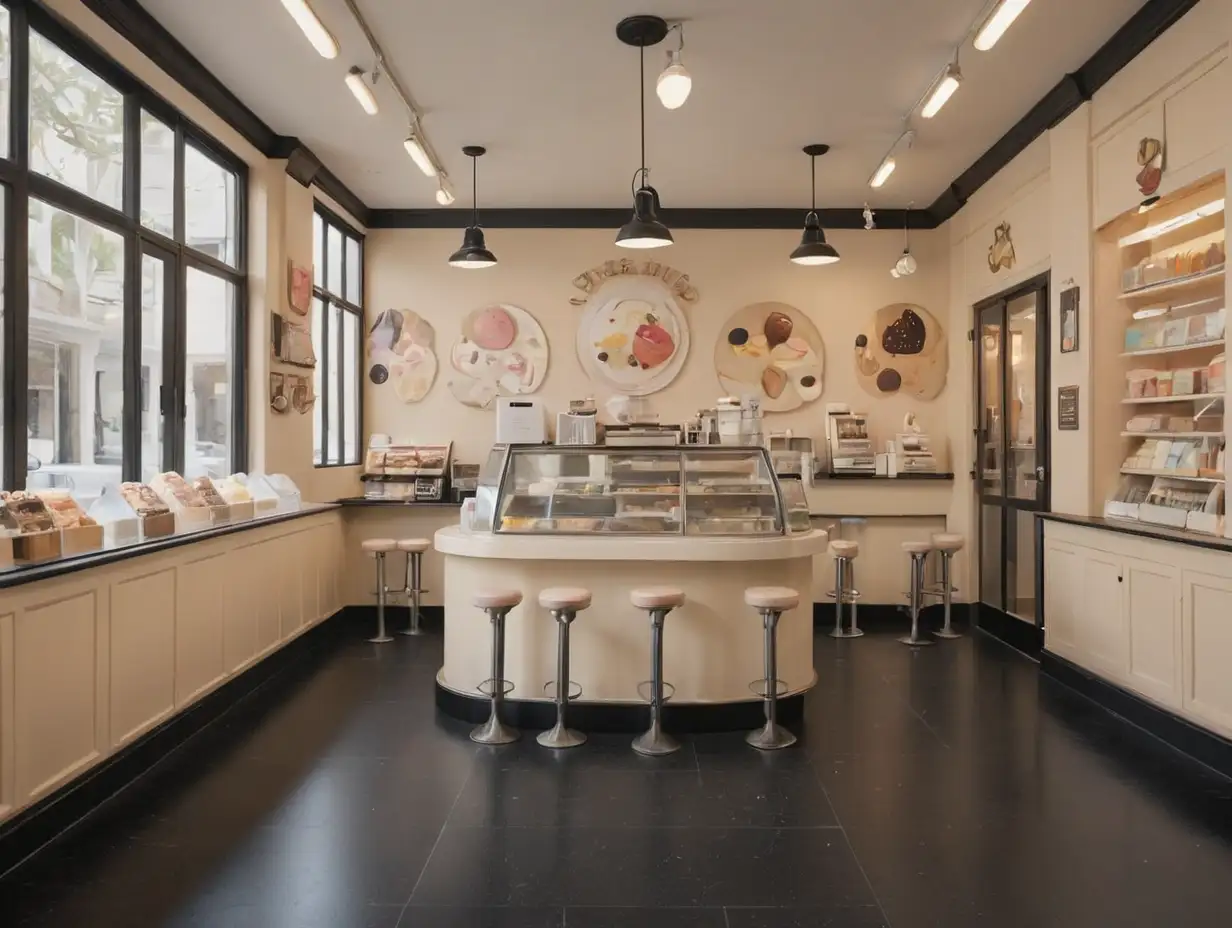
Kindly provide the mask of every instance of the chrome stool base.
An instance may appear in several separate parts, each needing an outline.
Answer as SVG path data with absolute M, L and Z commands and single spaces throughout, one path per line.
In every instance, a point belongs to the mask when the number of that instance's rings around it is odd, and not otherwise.
M 368 643 L 380 644 L 392 642 L 394 640 L 392 636 L 386 635 L 380 635 L 367 639 Z
M 469 735 L 471 741 L 481 744 L 492 745 L 501 745 L 515 742 L 520 739 L 520 732 L 504 724 L 494 712 L 486 722 L 474 728 Z
M 420 605 L 420 597 L 426 591 L 421 589 L 422 556 L 421 552 L 407 552 L 406 587 L 404 591 L 410 612 L 408 628 L 398 630 L 400 634 L 407 636 L 422 636 L 426 634 L 422 627 Z
M 929 638 L 923 637 L 914 637 L 910 634 L 899 637 L 897 640 L 901 643 L 914 647 L 934 646 L 935 642 Z
M 835 629 L 828 633 L 830 637 L 838 639 L 845 639 L 863 637 L 865 633 L 862 629 L 856 628 L 843 630 Z
M 827 597 L 835 600 L 835 625 L 829 636 L 836 639 L 861 638 L 865 633 L 858 627 L 858 603 L 861 597 L 860 592 L 854 588 L 854 568 L 853 557 L 837 556 L 835 560 L 835 588 L 827 592 Z M 843 604 L 849 605 L 851 614 L 850 626 L 844 629 L 842 618 Z
M 936 630 L 931 633 L 934 637 L 947 640 L 958 639 L 963 637 L 962 633 L 943 628 L 943 629 Z
M 411 628 L 400 629 L 398 633 L 405 636 L 423 636 L 427 633 L 420 627 L 409 627 Z
M 535 739 L 541 746 L 553 749 L 565 749 L 580 746 L 586 742 L 586 736 L 580 732 L 565 727 L 558 722 L 552 729 L 542 732 Z
M 767 721 L 763 727 L 748 734 L 745 739 L 747 743 L 757 749 L 766 751 L 786 748 L 796 743 L 797 739 L 795 735 L 774 721 Z
M 662 756 L 671 754 L 680 750 L 681 745 L 676 739 L 662 731 L 661 727 L 656 725 L 633 740 L 632 749 L 637 753 L 648 756 Z

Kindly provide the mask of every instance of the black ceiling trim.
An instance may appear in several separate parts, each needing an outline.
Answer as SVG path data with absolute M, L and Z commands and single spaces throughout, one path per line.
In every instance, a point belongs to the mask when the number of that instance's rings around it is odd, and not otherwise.
M 658 215 L 671 229 L 736 229 L 797 230 L 802 229 L 807 208 L 661 208 Z M 480 224 L 485 228 L 606 228 L 615 229 L 627 222 L 632 209 L 628 208 L 589 208 L 481 209 Z M 417 228 L 458 229 L 468 226 L 471 216 L 470 209 L 371 209 L 369 229 Z M 923 210 L 884 209 L 875 211 L 877 227 L 883 229 L 902 229 L 905 217 L 913 230 L 935 228 L 930 214 Z M 821 225 L 826 229 L 864 229 L 863 210 L 859 208 L 817 209 Z
M 1091 97 L 1125 66 L 1197 4 L 1200 0 L 1149 0 L 1077 71 L 1066 76 L 1017 123 L 964 172 L 954 182 L 928 209 L 934 223 L 940 225 L 952 217 L 974 193 L 1027 148 L 1036 139 L 1064 119 Z
M 358 223 L 366 228 L 370 227 L 373 211 L 332 172 L 329 168 L 322 164 L 316 173 L 313 183 L 322 191 L 333 199 L 340 207 L 348 212 Z

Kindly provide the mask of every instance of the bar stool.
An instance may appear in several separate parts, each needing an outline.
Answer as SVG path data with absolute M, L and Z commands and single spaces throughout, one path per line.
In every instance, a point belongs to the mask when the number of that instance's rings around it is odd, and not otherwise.
M 829 548 L 835 562 L 835 588 L 827 593 L 828 597 L 835 600 L 835 628 L 829 635 L 834 638 L 853 638 L 863 636 L 864 632 L 858 628 L 857 602 L 861 595 L 854 587 L 854 559 L 859 555 L 859 543 L 851 540 L 836 540 L 831 542 Z M 849 603 L 851 607 L 851 621 L 849 630 L 844 630 L 842 622 L 842 603 Z
M 364 553 L 373 556 L 376 560 L 377 584 L 377 611 L 378 625 L 376 637 L 368 639 L 371 643 L 388 643 L 394 639 L 386 633 L 385 618 L 386 597 L 385 574 L 385 562 L 387 553 L 395 551 L 397 547 L 397 543 L 394 539 L 379 538 L 365 540 L 360 544 Z
M 662 707 L 665 702 L 664 691 L 665 686 L 674 691 L 674 687 L 663 682 L 663 630 L 666 616 L 670 611 L 683 605 L 686 599 L 682 590 L 668 587 L 635 588 L 630 594 L 630 601 L 634 607 L 649 612 L 651 623 L 651 650 L 652 666 L 649 684 L 650 728 L 632 742 L 632 749 L 639 754 L 654 756 L 671 754 L 681 749 L 677 740 L 663 732 L 661 724 Z M 639 684 L 639 694 L 644 684 Z
M 925 568 L 927 557 L 933 548 L 931 542 L 919 541 L 907 541 L 902 543 L 902 548 L 910 557 L 910 586 L 909 599 L 911 619 L 911 633 L 898 639 L 902 643 L 915 647 L 933 645 L 933 640 L 920 635 L 919 621 L 924 589 Z
M 561 749 L 579 746 L 586 741 L 586 735 L 565 727 L 569 700 L 579 698 L 582 692 L 580 686 L 575 693 L 571 693 L 572 684 L 569 679 L 569 640 L 570 626 L 578 612 L 590 607 L 592 597 L 591 592 L 583 588 L 557 587 L 541 590 L 538 599 L 540 606 L 550 611 L 558 624 L 557 678 L 544 686 L 545 691 L 555 684 L 555 698 L 557 717 L 553 728 L 538 735 L 536 740 L 543 746 L 555 749 Z
M 522 592 L 512 589 L 486 589 L 476 591 L 473 596 L 473 604 L 487 613 L 492 626 L 491 677 L 479 684 L 478 691 L 490 696 L 491 704 L 490 716 L 486 723 L 477 726 L 470 732 L 470 740 L 482 744 L 495 745 L 511 743 L 519 739 L 521 733 L 501 722 L 500 709 L 505 696 L 514 689 L 514 685 L 504 679 L 504 652 L 505 646 L 504 623 L 508 613 L 522 601 Z
M 964 538 L 961 534 L 945 533 L 932 534 L 932 546 L 939 553 L 941 560 L 941 574 L 940 583 L 932 586 L 924 591 L 924 595 L 941 598 L 944 608 L 944 620 L 942 629 L 932 632 L 935 636 L 944 639 L 953 639 L 962 637 L 961 633 L 954 631 L 951 624 L 952 596 L 958 590 L 951 585 L 952 567 L 952 557 L 964 547 Z
M 764 675 L 762 680 L 751 683 L 749 688 L 763 697 L 765 723 L 763 727 L 749 734 L 746 738 L 747 743 L 761 750 L 774 750 L 788 747 L 796 742 L 796 737 L 777 723 L 777 699 L 781 689 L 777 674 L 777 647 L 776 636 L 777 624 L 782 613 L 795 608 L 799 605 L 799 594 L 796 590 L 784 587 L 752 587 L 745 590 L 745 604 L 758 610 L 763 619 L 764 633 Z
M 421 561 L 423 552 L 431 548 L 431 540 L 422 538 L 399 539 L 397 549 L 407 555 L 405 593 L 410 611 L 409 627 L 399 630 L 402 635 L 419 636 L 424 634 L 421 624 L 420 607 L 420 596 L 426 590 L 420 589 L 421 577 Z

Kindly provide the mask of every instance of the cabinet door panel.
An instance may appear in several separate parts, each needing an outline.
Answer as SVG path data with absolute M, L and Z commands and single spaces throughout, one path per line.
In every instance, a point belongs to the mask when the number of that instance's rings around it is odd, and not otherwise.
M 1128 674 L 1131 687 L 1143 695 L 1171 708 L 1181 708 L 1181 644 L 1180 611 L 1181 589 L 1179 570 L 1171 565 L 1126 558 L 1124 564 L 1125 603 L 1128 615 L 1129 633 Z
M 1048 542 L 1045 551 L 1045 625 L 1046 645 L 1048 649 L 1063 656 L 1075 657 L 1078 645 L 1075 637 L 1077 628 L 1076 608 L 1084 598 L 1082 592 L 1082 571 L 1084 559 L 1079 549 L 1054 542 Z
M 1232 659 L 1232 578 L 1188 571 L 1183 571 L 1183 706 L 1186 711 L 1226 737 L 1232 737 Z
M 1127 676 L 1128 633 L 1123 598 L 1122 567 L 1120 558 L 1091 550 L 1084 560 L 1082 582 L 1082 610 L 1076 617 L 1077 630 L 1076 637 L 1080 650 L 1086 653 L 1094 668 L 1118 680 L 1124 680 Z

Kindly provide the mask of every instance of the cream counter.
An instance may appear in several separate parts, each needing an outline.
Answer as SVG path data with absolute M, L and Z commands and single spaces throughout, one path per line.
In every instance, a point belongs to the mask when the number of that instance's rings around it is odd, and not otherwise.
M 471 603 L 472 592 L 481 587 L 509 587 L 523 591 L 524 602 L 510 613 L 506 625 L 506 678 L 516 685 L 510 700 L 547 700 L 542 687 L 555 676 L 557 628 L 551 614 L 537 604 L 538 591 L 549 586 L 583 586 L 593 593 L 593 604 L 575 620 L 571 632 L 571 677 L 584 689 L 579 703 L 640 703 L 637 685 L 650 677 L 650 630 L 647 615 L 630 604 L 629 592 L 639 586 L 671 585 L 685 592 L 686 605 L 668 615 L 664 635 L 664 679 L 676 687 L 672 705 L 757 702 L 748 685 L 763 674 L 763 628 L 759 613 L 744 605 L 743 592 L 749 586 L 786 586 L 803 591 L 811 588 L 814 558 L 825 550 L 828 536 L 821 530 L 767 537 L 694 537 L 539 536 L 466 533 L 456 526 L 435 532 L 435 552 L 444 565 L 445 651 L 438 682 L 446 690 L 480 699 L 475 688 L 490 675 L 491 632 L 488 617 Z M 812 611 L 805 597 L 800 608 L 784 613 L 778 626 L 779 672 L 787 696 L 802 693 L 814 684 Z

